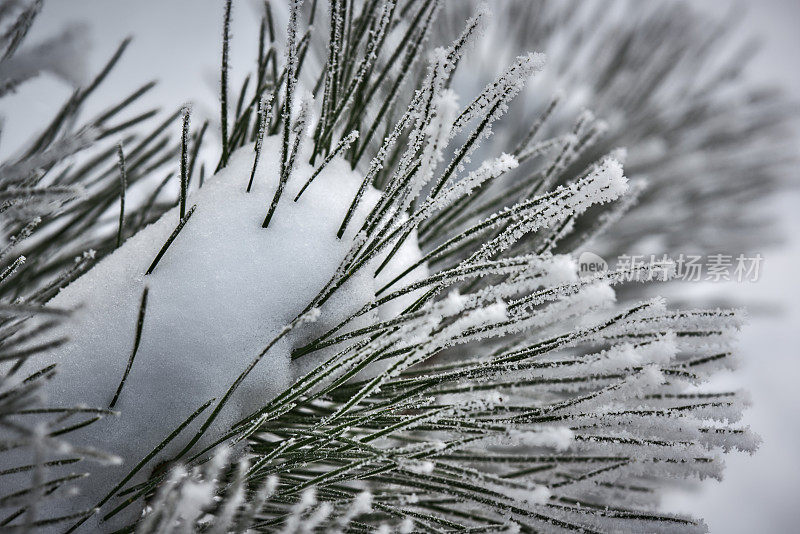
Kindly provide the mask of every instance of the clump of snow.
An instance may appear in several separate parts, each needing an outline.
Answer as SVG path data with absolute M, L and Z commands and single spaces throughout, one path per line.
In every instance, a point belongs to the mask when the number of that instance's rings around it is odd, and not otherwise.
M 633 366 L 652 363 L 664 365 L 668 363 L 675 355 L 677 351 L 676 338 L 674 333 L 670 332 L 663 336 L 649 343 L 636 346 L 630 343 L 620 343 L 607 350 L 606 357 L 610 360 L 622 365 Z
M 549 500 L 552 494 L 550 490 L 546 486 L 540 485 L 534 488 L 531 492 L 530 496 L 529 501 L 536 504 L 543 504 Z
M 551 427 L 543 427 L 535 431 L 521 431 L 514 429 L 509 429 L 509 436 L 513 443 L 526 446 L 552 448 L 560 451 L 568 449 L 574 439 L 574 433 L 569 427 L 563 426 L 555 426 Z
M 639 384 L 643 391 L 652 388 L 661 384 L 665 381 L 665 377 L 657 365 L 649 365 L 644 367 L 639 376 Z
M 405 461 L 401 463 L 401 466 L 409 471 L 419 474 L 429 474 L 433 472 L 435 467 L 434 463 L 430 461 Z
M 338 534 L 342 532 L 351 522 L 355 518 L 362 514 L 369 513 L 372 509 L 372 494 L 368 491 L 361 491 L 352 501 L 350 505 L 344 512 L 339 514 L 336 519 L 336 528 L 331 532 Z
M 331 161 L 296 203 L 292 200 L 314 169 L 300 157 L 268 229 L 260 227 L 278 183 L 279 165 L 280 139 L 266 137 L 251 192 L 246 192 L 253 161 L 252 147 L 233 153 L 229 165 L 187 200 L 197 208 L 150 275 L 144 274 L 178 222 L 177 207 L 132 238 L 57 295 L 49 305 L 77 311 L 57 335 L 71 338 L 63 347 L 27 362 L 30 373 L 54 362 L 58 371 L 49 388 L 50 405 L 108 407 L 124 373 L 134 345 L 137 319 L 144 289 L 149 290 L 140 343 L 128 378 L 115 406 L 120 416 L 107 418 L 69 435 L 75 446 L 98 446 L 122 457 L 124 466 L 89 465 L 90 477 L 81 485 L 81 503 L 71 503 L 71 509 L 93 507 L 126 473 L 206 401 L 221 399 L 235 379 L 280 331 L 293 321 L 329 280 L 352 245 L 357 229 L 380 195 L 369 188 L 342 240 L 335 235 L 363 178 L 338 157 Z M 361 308 L 387 280 L 421 256 L 412 234 L 383 275 L 373 278 L 374 269 L 364 268 L 312 314 L 318 320 L 291 331 L 272 348 L 242 383 L 195 449 L 205 447 L 243 417 L 255 411 L 332 352 L 323 350 L 292 363 L 290 352 Z M 177 453 L 205 420 L 210 408 L 157 456 L 151 467 Z M 354 329 L 377 319 L 368 313 L 350 325 Z M 410 279 L 419 279 L 427 274 L 421 265 Z M 141 481 L 151 468 L 133 481 Z M 63 425 L 75 423 L 75 416 Z
M 446 316 L 454 315 L 462 310 L 467 300 L 465 297 L 461 296 L 458 290 L 454 288 L 441 303 L 441 313 Z
M 409 518 L 404 518 L 397 529 L 400 534 L 411 534 L 414 530 L 414 522 Z
M 546 503 L 551 498 L 552 492 L 546 486 L 538 485 L 530 489 L 512 488 L 504 488 L 503 490 L 507 495 L 515 500 L 525 503 L 537 505 Z
M 578 282 L 578 263 L 572 255 L 564 254 L 555 255 L 548 261 L 546 275 L 546 281 L 542 282 L 542 286 L 550 286 Z

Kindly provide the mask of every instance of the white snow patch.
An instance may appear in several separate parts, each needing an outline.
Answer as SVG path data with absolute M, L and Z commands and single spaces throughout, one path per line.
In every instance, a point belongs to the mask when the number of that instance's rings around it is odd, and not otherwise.
M 70 434 L 70 441 L 77 446 L 96 445 L 123 458 L 124 466 L 85 465 L 91 476 L 82 486 L 81 503 L 70 503 L 70 509 L 92 507 L 136 464 L 197 409 L 212 398 L 219 401 L 236 378 L 279 332 L 299 315 L 329 280 L 350 248 L 356 231 L 380 195 L 370 187 L 341 241 L 335 235 L 363 177 L 339 157 L 331 161 L 295 204 L 293 198 L 314 170 L 307 162 L 309 156 L 301 154 L 268 229 L 260 227 L 278 183 L 279 138 L 266 138 L 251 193 L 245 193 L 255 154 L 250 146 L 233 153 L 228 166 L 188 198 L 187 207 L 197 204 L 196 210 L 150 275 L 144 274 L 179 221 L 177 207 L 134 236 L 55 297 L 50 306 L 77 310 L 56 336 L 67 335 L 71 341 L 44 356 L 32 358 L 25 364 L 30 372 L 57 362 L 57 374 L 48 388 L 51 405 L 108 407 L 119 384 L 132 351 L 143 290 L 149 288 L 140 346 L 115 409 L 121 413 Z M 374 291 L 421 256 L 413 233 L 382 276 L 373 278 L 374 268 L 365 267 L 319 309 L 310 312 L 305 323 L 280 340 L 249 374 L 194 450 L 208 445 L 241 418 L 258 409 L 333 351 L 333 347 L 292 362 L 290 353 L 374 299 Z M 211 412 L 214 403 L 129 484 L 142 480 L 155 465 L 179 451 Z M 349 326 L 355 329 L 377 319 L 367 314 Z M 422 265 L 407 279 L 411 282 L 428 275 Z M 397 309 L 384 307 L 379 314 L 392 315 Z M 408 294 L 405 301 L 413 301 L 418 295 Z

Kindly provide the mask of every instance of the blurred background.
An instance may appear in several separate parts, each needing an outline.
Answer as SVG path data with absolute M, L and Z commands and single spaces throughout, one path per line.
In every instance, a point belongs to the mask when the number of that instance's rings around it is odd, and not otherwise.
M 778 218 L 784 244 L 751 251 L 764 257 L 757 283 L 695 283 L 677 290 L 684 299 L 688 291 L 698 301 L 734 301 L 749 308 L 751 318 L 741 335 L 742 368 L 719 378 L 720 385 L 748 388 L 754 404 L 746 413 L 746 420 L 765 440 L 756 455 L 731 454 L 724 482 L 705 481 L 696 493 L 676 491 L 667 495 L 663 506 L 669 510 L 688 512 L 705 518 L 713 533 L 796 532 L 800 519 L 797 497 L 800 493 L 800 349 L 800 284 L 796 273 L 800 258 L 800 193 L 796 189 L 771 197 L 762 207 L 765 212 Z M 216 0 L 49 0 L 29 36 L 32 43 L 61 30 L 66 25 L 78 23 L 92 45 L 88 57 L 88 73 L 97 72 L 125 36 L 135 37 L 123 60 L 112 73 L 96 99 L 90 101 L 86 110 L 92 114 L 151 78 L 160 81 L 142 103 L 171 111 L 189 100 L 194 104 L 195 117 L 216 117 L 218 73 L 223 2 Z M 761 37 L 761 48 L 746 74 L 756 81 L 782 86 L 795 104 L 800 101 L 800 32 L 796 31 L 800 14 L 800 3 L 796 0 L 751 0 L 738 2 L 733 8 L 747 10 L 743 32 Z M 54 77 L 42 77 L 26 85 L 23 91 L 2 100 L 0 112 L 4 119 L 0 158 L 6 157 L 39 129 L 69 95 L 72 88 Z M 231 55 L 234 87 L 256 55 L 258 2 L 234 1 Z M 719 11 L 731 8 L 731 3 L 718 0 L 697 0 L 687 3 L 701 10 Z

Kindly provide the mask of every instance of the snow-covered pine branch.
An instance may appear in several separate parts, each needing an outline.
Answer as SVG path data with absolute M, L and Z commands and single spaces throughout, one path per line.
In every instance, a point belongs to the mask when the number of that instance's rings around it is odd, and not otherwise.
M 713 120 L 683 130 L 677 125 L 689 108 L 666 109 L 661 89 L 645 100 L 666 54 L 653 63 L 616 104 L 611 89 L 593 93 L 599 114 L 618 107 L 631 113 L 604 119 L 573 109 L 579 91 L 545 92 L 531 114 L 509 112 L 527 83 L 548 83 L 553 72 L 609 78 L 611 88 L 627 79 L 608 62 L 624 36 L 647 42 L 636 28 L 610 14 L 595 17 L 545 3 L 543 19 L 520 18 L 544 38 L 550 72 L 538 53 L 510 57 L 494 80 L 463 94 L 459 76 L 479 60 L 490 10 L 484 5 L 460 20 L 455 40 L 435 49 L 428 39 L 440 10 L 437 0 L 329 1 L 326 24 L 322 2 L 290 3 L 285 57 L 278 55 L 271 6 L 265 7 L 253 84 L 243 83 L 229 118 L 227 59 L 223 59 L 223 155 L 213 176 L 206 176 L 200 152 L 208 122 L 192 132 L 185 114 L 179 141 L 166 136 L 168 127 L 178 131 L 181 109 L 150 129 L 141 126 L 152 114 L 115 118 L 150 88 L 148 83 L 90 122 L 77 122 L 77 110 L 118 59 L 125 42 L 95 80 L 73 97 L 43 134 L 1 167 L 3 235 L 0 282 L 0 407 L 3 528 L 164 531 L 366 532 L 513 531 L 704 531 L 701 520 L 659 512 L 654 506 L 665 480 L 720 477 L 724 451 L 756 449 L 758 438 L 738 421 L 748 398 L 740 392 L 702 389 L 714 372 L 735 365 L 735 338 L 742 312 L 731 310 L 670 310 L 661 299 L 616 301 L 616 294 L 637 295 L 633 281 L 654 278 L 644 269 L 631 279 L 611 272 L 579 278 L 573 252 L 590 237 L 621 247 L 650 234 L 653 224 L 633 225 L 638 213 L 669 208 L 682 193 L 660 185 L 655 195 L 623 177 L 621 141 L 632 141 L 635 174 L 650 169 L 658 181 L 719 131 Z M 660 135 L 637 127 L 658 102 L 666 135 L 689 140 L 644 164 L 643 139 Z M 12 58 L 38 7 L 15 1 L 0 9 Z M 589 29 L 592 37 L 573 61 L 558 45 Z M 701 40 L 669 43 L 688 68 Z M 137 183 L 150 190 L 140 204 L 123 193 Z M 685 12 L 675 7 L 665 25 L 686 24 Z M 180 198 L 165 194 L 180 167 Z M 92 157 L 70 166 L 72 155 L 86 152 Z M 321 67 L 304 58 L 321 49 Z M 124 156 L 124 176 L 116 162 L 118 147 Z M 223 24 L 229 36 L 229 3 Z

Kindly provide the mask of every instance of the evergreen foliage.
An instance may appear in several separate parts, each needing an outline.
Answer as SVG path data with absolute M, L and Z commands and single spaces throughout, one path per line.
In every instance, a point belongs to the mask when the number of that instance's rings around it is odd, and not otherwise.
M 224 7 L 220 94 L 221 155 L 215 170 L 226 169 L 234 151 L 253 148 L 247 192 L 256 184 L 258 158 L 279 157 L 279 183 L 260 223 L 266 233 L 278 205 L 298 201 L 336 157 L 344 159 L 363 179 L 336 233 L 355 232 L 346 257 L 304 309 L 258 354 L 243 355 L 250 362 L 221 398 L 202 404 L 177 428 L 163 428 L 163 442 L 142 457 L 98 504 L 55 517 L 48 510 L 98 462 L 114 462 L 114 451 L 70 446 L 70 434 L 112 414 L 136 357 L 149 298 L 143 292 L 126 371 L 109 406 L 50 406 L 42 400 L 57 366 L 34 369 L 25 364 L 68 341 L 48 335 L 70 311 L 46 306 L 54 295 L 176 204 L 181 211 L 174 231 L 155 258 L 144 258 L 150 274 L 196 210 L 190 195 L 204 184 L 200 151 L 209 123 L 192 131 L 188 107 L 147 128 L 157 110 L 124 116 L 153 85 L 145 84 L 96 117 L 82 119 L 80 108 L 122 56 L 125 40 L 96 78 L 73 94 L 43 133 L 0 168 L 0 429 L 0 528 L 16 532 L 40 527 L 71 531 L 93 525 L 142 532 L 212 531 L 339 532 L 681 532 L 706 530 L 701 520 L 657 511 L 659 490 L 670 481 L 721 477 L 723 452 L 755 449 L 759 438 L 738 422 L 747 399 L 740 391 L 709 391 L 700 386 L 719 370 L 735 366 L 734 339 L 742 318 L 739 310 L 672 310 L 658 297 L 615 302 L 614 288 L 663 276 L 644 267 L 630 277 L 611 272 L 579 278 L 572 254 L 600 235 L 609 250 L 622 250 L 648 235 L 667 235 L 671 245 L 689 243 L 687 224 L 714 231 L 702 218 L 674 226 L 655 217 L 707 186 L 701 204 L 740 213 L 735 203 L 756 189 L 776 188 L 781 160 L 755 144 L 778 134 L 773 95 L 750 91 L 745 110 L 718 103 L 716 90 L 740 72 L 729 65 L 695 92 L 674 83 L 712 55 L 713 43 L 680 7 L 653 9 L 628 6 L 639 23 L 617 28 L 618 19 L 596 17 L 602 61 L 574 76 L 592 76 L 598 113 L 622 110 L 622 118 L 610 127 L 592 113 L 560 114 L 560 97 L 547 94 L 509 118 L 509 106 L 544 66 L 543 55 L 524 52 L 463 106 L 455 91 L 460 70 L 468 71 L 490 15 L 485 5 L 472 9 L 450 41 L 435 49 L 429 43 L 449 32 L 437 20 L 453 21 L 455 11 L 438 0 L 291 0 L 285 44 L 280 41 L 269 1 L 264 4 L 256 67 L 237 92 L 229 83 L 231 0 Z M 204 435 L 245 379 L 285 335 L 308 333 L 290 357 L 309 362 L 307 374 L 221 435 Z M 42 3 L 18 1 L 0 5 L 1 95 L 47 67 L 52 48 L 40 46 L 32 57 L 19 47 Z M 557 38 L 585 51 L 583 19 L 565 7 L 535 2 L 505 11 L 523 21 L 512 29 L 537 49 Z M 368 271 L 398 273 L 354 312 L 320 332 L 312 323 L 350 279 Z M 643 145 L 659 135 L 668 140 L 664 153 L 651 160 L 641 157 L 623 174 L 622 144 Z M 316 168 L 295 196 L 283 193 L 302 157 Z M 402 245 L 417 240 L 423 257 L 414 265 L 397 264 Z M 363 323 L 371 312 L 411 296 L 395 316 Z M 364 220 L 354 217 L 370 187 L 381 193 Z M 712 154 L 714 163 L 684 171 L 682 162 L 696 154 Z M 142 183 L 153 184 L 145 200 L 131 203 L 125 191 Z M 168 180 L 180 180 L 180 197 L 166 200 L 162 192 Z M 261 153 L 267 136 L 277 136 L 281 154 Z M 135 525 L 118 524 L 128 511 L 145 510 Z M 34 462 L 13 464 L 19 450 L 31 452 Z M 158 453 L 177 443 L 182 452 L 167 459 Z M 747 118 L 730 130 L 732 108 Z M 419 265 L 428 266 L 426 277 L 408 276 Z M 547 61 L 570 59 L 570 46 Z M 2 479 L 26 482 L 10 488 Z M 652 42 L 641 35 L 658 29 Z

